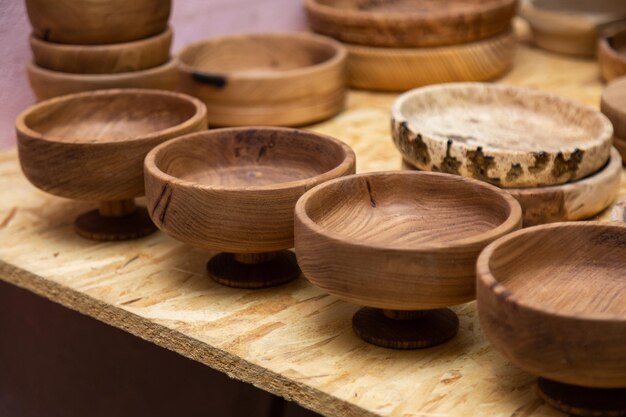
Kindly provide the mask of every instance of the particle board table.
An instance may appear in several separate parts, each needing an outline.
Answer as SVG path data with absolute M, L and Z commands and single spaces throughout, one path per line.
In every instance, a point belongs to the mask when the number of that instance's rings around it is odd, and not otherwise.
M 387 350 L 363 343 L 351 330 L 351 317 L 358 307 L 321 292 L 301 278 L 283 287 L 258 291 L 225 288 L 211 281 L 203 271 L 208 255 L 158 233 L 138 241 L 119 243 L 96 243 L 79 238 L 72 230 L 72 219 L 87 206 L 47 195 L 33 188 L 20 173 L 15 149 L 0 153 L 0 278 L 230 375 L 328 416 L 426 416 L 520 417 L 559 416 L 558 412 L 544 404 L 535 393 L 535 378 L 514 367 L 490 347 L 481 331 L 474 302 L 455 307 L 461 322 L 458 337 L 443 345 L 426 350 L 408 351 Z M 344 139 L 357 153 L 359 171 L 399 169 L 400 158 L 391 141 L 389 129 L 389 109 L 395 95 L 351 91 L 347 111 L 333 119 L 311 128 Z M 499 82 L 542 88 L 598 106 L 601 88 L 598 65 L 591 61 L 576 60 L 521 46 L 514 70 Z M 606 211 L 600 217 L 608 220 Z

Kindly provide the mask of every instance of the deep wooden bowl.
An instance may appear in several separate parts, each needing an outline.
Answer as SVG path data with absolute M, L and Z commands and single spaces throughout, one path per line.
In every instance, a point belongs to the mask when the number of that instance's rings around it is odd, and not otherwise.
M 531 187 L 561 184 L 582 178 L 598 171 L 609 160 L 613 130 L 608 118 L 593 108 L 552 94 L 515 86 L 475 83 L 455 83 L 425 87 L 410 91 L 396 99 L 392 111 L 392 134 L 394 142 L 404 158 L 421 170 L 439 171 L 471 177 L 492 183 L 501 187 Z
M 525 229 L 506 236 L 489 245 L 480 255 L 477 265 L 477 291 L 478 309 L 482 328 L 492 345 L 515 364 L 528 372 L 541 377 L 539 387 L 548 402 L 568 413 L 591 416 L 622 416 L 626 411 L 626 296 L 626 226 L 620 223 L 581 222 L 546 225 Z
M 346 50 L 340 43 L 322 36 L 305 33 L 284 33 L 280 34 L 256 34 L 207 39 L 187 46 L 178 55 L 180 62 L 180 86 L 181 90 L 202 99 L 208 107 L 210 124 L 220 126 L 269 125 L 294 126 L 308 124 L 333 116 L 344 108 L 346 89 Z
M 145 38 L 162 32 L 166 29 L 171 7 L 171 0 L 93 0 L 89 1 L 81 0 L 26 0 L 26 7 L 33 30 L 34 35 L 44 40 L 61 43 L 74 44 L 108 44 L 131 41 Z
M 144 195 L 143 160 L 150 149 L 164 141 L 180 135 L 206 129 L 206 109 L 202 102 L 186 95 L 170 92 L 151 90 L 120 89 L 74 94 L 45 101 L 26 110 L 19 115 L 16 122 L 19 156 L 23 172 L 33 185 L 54 195 L 74 199 L 100 202 L 100 210 L 86 213 L 76 219 L 76 228 L 79 235 L 98 240 L 123 240 L 142 236 L 156 230 L 144 209 L 135 209 L 133 198 Z
M 295 211 L 295 248 L 299 264 L 306 278 L 321 289 L 342 299 L 369 307 L 359 311 L 352 321 L 357 334 L 368 342 L 385 347 L 409 349 L 427 347 L 444 342 L 456 334 L 459 322 L 455 314 L 445 307 L 471 301 L 475 296 L 475 263 L 479 253 L 487 244 L 521 226 L 521 207 L 508 193 L 483 182 L 447 174 L 423 172 L 394 171 L 354 175 L 327 182 L 309 191 L 298 201 Z
M 388 0 L 378 1 L 356 0 L 305 0 L 309 23 L 313 30 L 348 43 L 371 46 L 392 47 L 417 47 L 451 45 L 475 41 L 494 36 L 508 30 L 517 6 L 517 0 L 461 0 L 441 2 L 429 0 Z
M 287 282 L 301 275 L 294 254 L 286 249 L 293 247 L 293 211 L 297 200 L 305 191 L 327 180 L 354 173 L 355 169 L 355 155 L 349 147 L 337 139 L 307 131 L 282 128 L 249 127 L 214 130 L 185 136 L 160 145 L 147 155 L 145 162 L 146 195 L 152 219 L 159 228 L 178 240 L 208 250 L 224 252 L 212 257 L 207 266 L 210 277 L 224 285 L 241 288 L 262 288 Z
M 31 35 L 30 44 L 35 64 L 42 68 L 63 72 L 83 74 L 105 74 L 120 73 L 143 70 L 156 67 L 165 64 L 169 59 L 169 52 L 172 39 L 172 30 L 168 28 L 163 32 L 151 37 L 135 41 L 104 45 L 73 45 L 49 42 Z
M 616 78 L 626 75 L 626 26 L 620 25 L 607 30 L 603 33 L 599 40 L 598 47 L 598 59 L 600 64 L 603 80 L 610 81 Z

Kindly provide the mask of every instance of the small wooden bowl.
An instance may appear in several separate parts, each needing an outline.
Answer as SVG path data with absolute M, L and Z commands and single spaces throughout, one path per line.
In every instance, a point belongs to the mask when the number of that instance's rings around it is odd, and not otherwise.
M 511 30 L 494 37 L 466 44 L 440 47 L 401 49 L 384 48 L 355 45 L 346 45 L 348 52 L 348 77 L 350 86 L 358 89 L 389 91 L 404 91 L 425 85 L 461 81 L 484 81 L 493 79 L 502 75 L 512 67 L 517 45 L 516 37 Z
M 307 279 L 325 291 L 347 301 L 368 307 L 358 311 L 353 319 L 353 330 L 366 341 L 384 347 L 403 349 L 424 348 L 442 343 L 454 336 L 459 328 L 456 314 L 445 307 L 471 301 L 475 296 L 475 263 L 479 253 L 487 244 L 521 226 L 521 207 L 509 194 L 486 183 L 458 176 L 438 173 L 395 171 L 354 175 L 327 182 L 309 191 L 298 201 L 295 211 L 295 246 L 298 262 Z
M 108 0 L 104 1 L 66 0 L 26 0 L 26 7 L 34 35 L 46 41 L 79 45 L 88 44 L 108 44 L 132 41 L 149 37 L 162 32 L 166 29 L 171 7 L 171 0 Z
M 156 67 L 165 64 L 169 59 L 169 52 L 172 39 L 172 30 L 168 27 L 164 32 L 148 38 L 129 42 L 105 45 L 72 45 L 48 42 L 31 35 L 30 40 L 31 49 L 33 53 L 35 64 L 42 68 L 60 72 L 84 74 L 107 74 L 120 73 L 143 70 Z
M 224 251 L 210 259 L 207 268 L 210 277 L 221 284 L 238 288 L 264 288 L 288 282 L 300 275 L 294 253 L 285 249 L 293 247 L 293 211 L 297 200 L 305 191 L 327 180 L 355 172 L 355 156 L 352 150 L 342 142 L 333 138 L 307 131 L 281 128 L 248 127 L 214 130 L 181 137 L 159 146 L 149 153 L 145 161 L 146 195 L 152 219 L 159 228 L 178 240 L 209 250 Z
M 372 46 L 409 48 L 450 45 L 472 42 L 497 35 L 508 30 L 517 6 L 517 0 L 482 0 L 448 1 L 443 5 L 439 2 L 427 0 L 374 1 L 358 0 L 306 0 L 305 4 L 310 25 L 314 31 L 324 34 L 348 43 Z
M 164 64 L 153 68 L 144 70 L 113 74 L 77 74 L 54 71 L 42 68 L 31 62 L 27 69 L 30 86 L 38 100 L 43 100 L 59 96 L 86 91 L 117 88 L 134 88 L 168 90 L 175 91 L 177 83 L 177 64 L 175 60 L 171 60 Z
M 284 33 L 280 34 L 256 34 L 207 39 L 187 46 L 178 55 L 180 62 L 180 89 L 203 100 L 208 107 L 210 124 L 219 126 L 272 125 L 294 126 L 307 124 L 322 120 L 337 114 L 344 108 L 346 91 L 346 50 L 340 43 L 322 36 L 305 33 Z
M 601 110 L 609 119 L 613 126 L 615 136 L 622 138 L 626 138 L 626 77 L 613 80 L 609 83 L 602 92 L 601 101 Z
M 530 373 L 540 376 L 539 385 L 542 396 L 550 404 L 567 413 L 585 416 L 626 416 L 626 304 L 623 299 L 626 292 L 626 226 L 618 223 L 582 222 L 545 225 L 522 230 L 501 238 L 487 247 L 480 255 L 477 265 L 477 295 L 479 316 L 482 328 L 492 345 L 516 365 Z
M 438 171 L 472 177 L 503 187 L 512 188 L 562 184 L 576 180 L 597 172 L 609 160 L 613 130 L 611 124 L 605 116 L 591 107 L 548 93 L 513 86 L 476 83 L 459 83 L 425 87 L 407 92 L 396 99 L 392 111 L 392 134 L 394 142 L 404 158 L 421 170 Z
M 136 209 L 133 198 L 144 194 L 143 161 L 148 151 L 162 142 L 180 135 L 206 129 L 206 107 L 198 100 L 182 94 L 152 90 L 121 89 L 74 94 L 45 101 L 26 110 L 19 115 L 16 122 L 19 156 L 23 172 L 33 185 L 54 195 L 79 200 L 100 201 L 100 209 L 83 214 L 76 219 L 76 230 L 81 236 L 97 240 L 124 240 L 144 236 L 156 230 L 144 208 Z
M 616 78 L 626 75 L 626 26 L 620 25 L 604 32 L 599 40 L 598 47 L 598 55 L 602 76 L 605 81 L 610 81 Z

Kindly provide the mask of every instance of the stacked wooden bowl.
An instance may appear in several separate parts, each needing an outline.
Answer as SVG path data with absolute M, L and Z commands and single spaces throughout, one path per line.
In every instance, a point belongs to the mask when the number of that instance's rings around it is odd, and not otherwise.
M 105 2 L 89 2 L 78 0 L 63 0 L 52 2 L 44 0 L 26 0 L 27 11 L 33 30 L 30 41 L 34 59 L 28 66 L 28 75 L 32 89 L 39 100 L 82 91 L 121 87 L 150 88 L 172 90 L 176 88 L 177 73 L 175 60 L 170 59 L 170 47 L 172 39 L 172 31 L 167 25 L 171 7 L 171 0 L 116 0 Z
M 444 2 L 429 0 L 385 0 L 379 1 L 357 0 L 306 0 L 306 7 L 311 28 L 315 31 L 335 38 L 345 43 L 348 50 L 349 83 L 352 87 L 372 90 L 401 91 L 429 84 L 462 81 L 477 81 L 488 80 L 498 77 L 512 66 L 517 41 L 510 25 L 517 6 L 517 0 L 456 0 Z

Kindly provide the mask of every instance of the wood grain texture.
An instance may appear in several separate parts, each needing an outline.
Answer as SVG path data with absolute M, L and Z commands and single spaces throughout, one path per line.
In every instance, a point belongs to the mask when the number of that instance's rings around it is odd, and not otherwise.
M 626 26 L 620 25 L 616 28 L 611 28 L 603 33 L 598 42 L 598 58 L 602 72 L 602 76 L 605 81 L 610 81 L 616 78 L 626 75 Z

